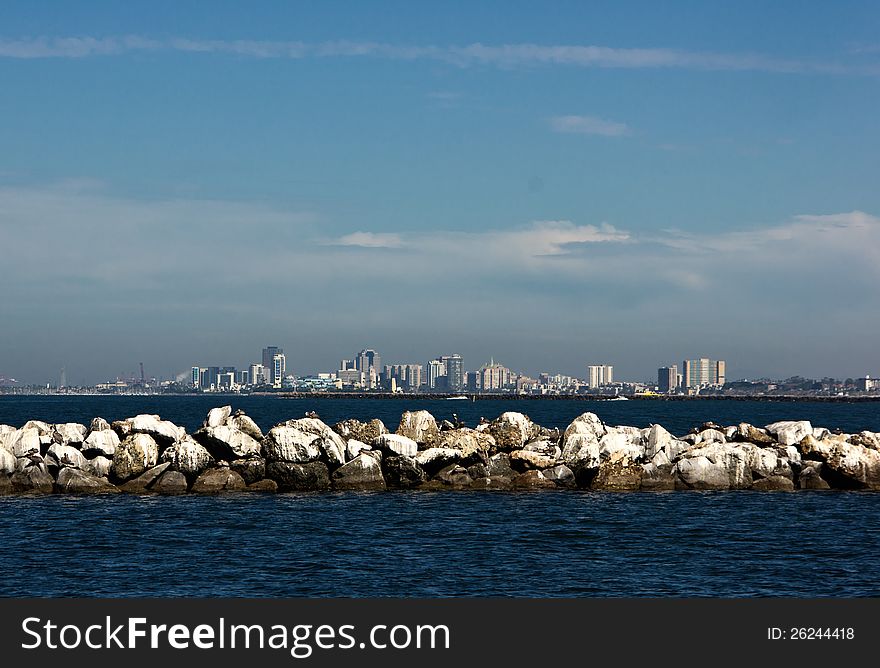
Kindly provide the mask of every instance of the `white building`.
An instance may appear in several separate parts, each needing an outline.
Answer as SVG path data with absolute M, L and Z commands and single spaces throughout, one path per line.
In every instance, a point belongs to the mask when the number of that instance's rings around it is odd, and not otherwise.
M 593 389 L 612 384 L 613 382 L 613 365 L 587 365 L 587 383 L 589 388 Z

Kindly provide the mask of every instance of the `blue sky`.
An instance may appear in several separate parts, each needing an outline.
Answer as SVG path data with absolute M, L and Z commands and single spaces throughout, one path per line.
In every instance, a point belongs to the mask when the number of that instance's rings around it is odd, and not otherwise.
M 491 355 L 520 370 L 581 374 L 586 363 L 608 361 L 623 378 L 650 378 L 656 367 L 692 356 L 725 357 L 731 377 L 880 373 L 876 344 L 880 242 L 878 91 L 880 80 L 880 7 L 870 2 L 491 3 L 78 3 L 4 2 L 0 15 L 0 374 L 36 382 L 55 379 L 64 365 L 70 382 L 91 382 L 145 366 L 166 377 L 195 364 L 247 364 L 266 343 L 284 346 L 296 373 L 327 369 L 362 347 L 377 347 L 387 361 L 416 362 L 455 351 L 474 367 Z

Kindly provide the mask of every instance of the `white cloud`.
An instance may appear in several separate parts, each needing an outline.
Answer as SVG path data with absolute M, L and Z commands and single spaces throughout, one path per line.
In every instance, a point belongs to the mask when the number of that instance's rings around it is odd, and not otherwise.
M 350 246 L 366 248 L 399 248 L 404 245 L 401 236 L 397 234 L 382 233 L 362 232 L 359 231 L 342 236 L 327 243 L 330 245 L 341 246 Z
M 74 36 L 70 37 L 30 37 L 18 39 L 0 39 L 0 57 L 21 58 L 81 58 L 91 56 L 108 56 L 137 51 L 169 51 L 207 53 L 225 53 L 254 58 L 357 57 L 370 57 L 404 61 L 427 60 L 443 62 L 463 67 L 478 65 L 502 67 L 553 65 L 600 68 L 668 68 L 719 71 L 761 71 L 782 73 L 858 74 L 876 76 L 880 71 L 876 65 L 859 63 L 855 64 L 780 58 L 761 54 L 700 52 L 668 48 L 618 48 L 595 45 L 544 45 L 527 43 L 496 45 L 477 43 L 465 45 L 407 45 L 376 42 L 334 41 L 307 43 L 299 41 L 219 40 L 178 37 L 162 40 L 130 35 L 119 37 Z
M 623 136 L 631 134 L 631 130 L 626 124 L 618 122 L 605 120 L 594 116 L 572 115 L 550 117 L 549 122 L 551 127 L 555 132 L 564 133 L 583 134 L 607 136 Z

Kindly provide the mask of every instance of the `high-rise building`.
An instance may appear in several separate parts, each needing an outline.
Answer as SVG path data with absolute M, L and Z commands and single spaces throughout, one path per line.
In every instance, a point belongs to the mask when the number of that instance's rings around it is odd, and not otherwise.
M 369 368 L 374 368 L 377 374 L 378 374 L 382 371 L 380 355 L 374 350 L 370 349 L 364 349 L 356 356 L 356 368 L 360 371 L 367 372 Z
M 461 354 L 454 354 L 446 356 L 441 356 L 439 361 L 444 362 L 447 379 L 447 389 L 451 392 L 458 392 L 463 389 L 465 382 L 463 360 Z
M 428 362 L 426 369 L 427 383 L 429 389 L 441 389 L 441 386 L 445 385 L 446 369 L 445 363 L 439 359 L 435 359 Z M 442 377 L 444 380 L 440 380 Z
M 260 363 L 254 363 L 250 365 L 248 373 L 248 380 L 249 384 L 256 386 L 268 384 L 269 382 L 269 369 Z
M 507 368 L 491 359 L 490 362 L 482 366 L 478 373 L 478 382 L 481 391 L 503 389 L 511 384 L 512 372 Z
M 271 380 L 273 387 L 279 389 L 281 388 L 286 370 L 286 356 L 280 351 L 273 356 L 271 371 Z
M 687 388 L 698 388 L 711 386 L 722 385 L 726 382 L 726 364 L 724 360 L 712 360 L 708 358 L 700 358 L 698 359 L 684 360 L 682 364 L 682 385 Z
M 588 387 L 593 389 L 612 384 L 613 382 L 613 366 L 609 365 L 589 365 L 587 368 L 588 375 L 587 380 Z
M 275 346 L 269 346 L 262 349 L 262 364 L 268 371 L 267 383 L 280 388 L 280 386 L 280 379 L 276 380 L 274 373 L 275 369 L 275 357 L 280 354 L 283 355 L 283 349 Z
M 678 378 L 679 376 L 677 366 L 671 366 L 658 368 L 658 388 L 660 392 L 667 393 L 674 392 L 678 384 Z
M 200 388 L 201 368 L 194 365 L 191 369 L 191 383 L 194 388 Z

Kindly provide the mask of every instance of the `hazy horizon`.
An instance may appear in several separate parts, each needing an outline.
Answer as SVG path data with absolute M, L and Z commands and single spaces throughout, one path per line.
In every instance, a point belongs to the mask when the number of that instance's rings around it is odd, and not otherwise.
M 658 367 L 698 356 L 725 359 L 728 378 L 880 375 L 880 191 L 877 187 L 880 135 L 875 113 L 880 99 L 880 7 L 873 3 L 623 3 L 593 9 L 581 3 L 448 3 L 432 7 L 389 1 L 358 7 L 332 2 L 304 8 L 280 1 L 237 5 L 178 2 L 68 4 L 12 1 L 0 8 L 0 73 L 4 122 L 0 128 L 0 375 L 28 383 L 56 382 L 65 366 L 68 384 L 90 384 L 138 371 L 169 378 L 196 365 L 247 365 L 269 344 L 283 347 L 292 372 L 329 371 L 364 347 L 378 349 L 385 363 L 423 363 L 442 354 L 461 353 L 469 370 L 492 358 L 531 376 L 543 371 L 584 377 L 587 363 L 613 363 L 617 379 L 650 380 Z

